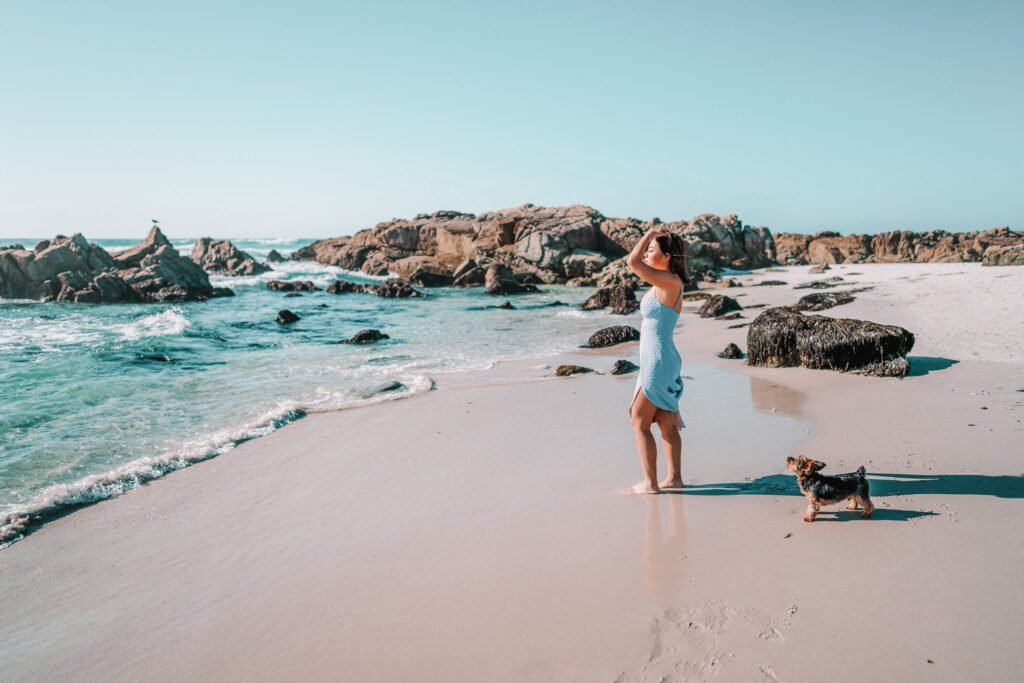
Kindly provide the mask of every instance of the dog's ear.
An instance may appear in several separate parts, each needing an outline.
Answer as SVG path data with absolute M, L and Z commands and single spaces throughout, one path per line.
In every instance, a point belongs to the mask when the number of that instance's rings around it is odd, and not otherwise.
M 824 462 L 813 460 L 809 461 L 809 468 L 811 472 L 815 472 L 819 471 L 823 469 L 827 466 Z
M 796 463 L 796 459 L 790 456 L 786 458 L 786 462 L 787 466 L 790 466 L 795 464 Z

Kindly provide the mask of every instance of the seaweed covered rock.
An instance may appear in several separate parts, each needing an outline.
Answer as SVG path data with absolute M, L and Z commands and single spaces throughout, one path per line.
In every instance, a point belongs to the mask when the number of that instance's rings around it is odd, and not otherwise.
M 611 326 L 600 330 L 592 335 L 584 347 L 589 348 L 598 348 L 610 346 L 626 342 L 639 340 L 640 334 L 638 330 L 630 326 Z
M 792 367 L 801 366 L 813 369 L 826 369 L 885 377 L 905 377 L 911 367 L 906 357 L 913 347 L 915 335 L 901 327 L 853 319 L 838 319 L 814 315 L 807 316 L 788 307 L 779 307 L 766 310 L 751 323 L 747 336 L 747 365 L 770 367 Z

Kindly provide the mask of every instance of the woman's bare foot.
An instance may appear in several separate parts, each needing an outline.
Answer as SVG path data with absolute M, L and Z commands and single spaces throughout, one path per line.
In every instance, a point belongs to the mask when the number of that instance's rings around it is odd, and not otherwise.
M 657 485 L 653 485 L 646 481 L 643 481 L 628 488 L 628 493 L 641 494 L 657 494 L 661 492 Z
M 667 478 L 659 483 L 659 488 L 664 489 L 680 489 L 684 487 L 681 477 L 679 478 Z

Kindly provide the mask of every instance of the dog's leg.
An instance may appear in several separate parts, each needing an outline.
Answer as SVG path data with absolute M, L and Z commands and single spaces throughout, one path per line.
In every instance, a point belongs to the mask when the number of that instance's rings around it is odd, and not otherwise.
M 856 495 L 852 495 L 850 498 L 849 506 L 848 504 L 847 509 L 853 511 L 857 509 L 858 505 L 858 498 Z
M 803 520 L 806 522 L 813 522 L 815 518 L 820 510 L 820 504 L 816 502 L 811 502 L 808 507 Z
M 874 507 L 871 501 L 868 497 L 864 496 L 860 497 L 861 505 L 863 509 L 861 516 L 863 518 L 868 518 L 873 514 Z

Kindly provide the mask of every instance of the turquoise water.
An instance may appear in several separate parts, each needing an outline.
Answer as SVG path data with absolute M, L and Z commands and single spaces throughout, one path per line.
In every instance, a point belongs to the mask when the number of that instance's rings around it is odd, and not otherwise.
M 582 311 L 578 307 L 594 289 L 544 285 L 542 293 L 510 297 L 517 310 L 493 308 L 505 299 L 486 295 L 482 289 L 430 288 L 430 298 L 398 300 L 363 294 L 306 293 L 293 299 L 265 288 L 270 279 L 311 279 L 324 286 L 337 277 L 363 282 L 380 280 L 311 262 L 285 262 L 268 274 L 244 278 L 212 277 L 215 285 L 233 287 L 237 297 L 177 305 L 86 305 L 0 301 L 0 545 L 16 537 L 12 520 L 29 513 L 41 514 L 114 496 L 143 482 L 227 450 L 243 440 L 269 432 L 309 412 L 395 399 L 430 390 L 434 381 L 447 373 L 488 368 L 500 360 L 547 357 L 579 347 L 596 329 L 613 324 L 637 324 L 639 315 L 615 316 L 603 311 Z M 261 259 L 273 248 L 286 255 L 310 240 L 236 240 L 238 247 Z M 365 328 L 378 328 L 392 338 L 373 345 L 360 346 L 335 343 Z M 303 318 L 289 327 L 275 324 L 276 312 L 286 307 Z M 395 379 L 406 388 L 365 398 L 372 388 Z M 132 245 L 136 240 L 95 240 L 109 252 Z M 172 240 L 181 253 L 190 253 L 193 240 Z M 33 240 L 5 239 L 5 243 L 34 244 Z M 570 306 L 550 306 L 557 299 Z

